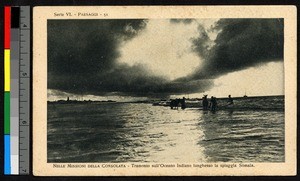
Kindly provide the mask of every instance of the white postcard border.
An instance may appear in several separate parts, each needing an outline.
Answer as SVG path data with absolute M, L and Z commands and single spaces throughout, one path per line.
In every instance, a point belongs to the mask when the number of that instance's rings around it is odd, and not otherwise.
M 297 19 L 295 6 L 109 6 L 87 7 L 67 7 L 58 6 L 56 7 L 34 7 L 33 16 L 33 174 L 37 176 L 123 176 L 158 176 L 163 175 L 182 176 L 186 175 L 190 176 L 195 175 L 212 176 L 233 175 L 237 176 L 242 175 L 246 176 L 261 175 L 296 175 L 296 152 L 297 108 L 296 90 L 297 54 L 296 26 Z M 144 18 L 154 19 L 177 18 L 284 18 L 284 53 L 285 85 L 285 163 L 246 163 L 249 167 L 240 167 L 240 163 L 184 163 L 187 164 L 212 164 L 212 167 L 178 167 L 176 163 L 117 163 L 115 165 L 111 163 L 62 163 L 57 167 L 52 163 L 47 163 L 47 20 L 50 19 L 121 19 Z M 79 16 L 79 13 L 98 13 L 98 16 Z M 133 167 L 132 164 L 149 164 L 150 168 L 140 167 Z M 228 167 L 220 168 L 222 164 L 237 166 L 232 168 Z M 68 164 L 78 165 L 78 168 L 68 168 Z M 69 12 L 77 16 L 66 16 Z M 65 16 L 54 16 L 62 12 Z M 85 165 L 85 168 L 79 167 L 79 165 Z M 161 164 L 157 167 L 152 166 L 156 164 Z M 177 166 L 169 166 L 173 164 Z

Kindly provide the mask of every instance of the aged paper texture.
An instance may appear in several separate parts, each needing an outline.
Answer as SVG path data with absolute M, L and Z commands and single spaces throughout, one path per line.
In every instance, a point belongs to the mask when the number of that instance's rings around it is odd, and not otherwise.
M 156 176 L 163 175 L 182 176 L 187 175 L 216 176 L 229 175 L 240 176 L 269 175 L 296 175 L 296 42 L 296 8 L 292 6 L 112 6 L 98 7 L 34 7 L 33 14 L 33 173 L 37 176 Z

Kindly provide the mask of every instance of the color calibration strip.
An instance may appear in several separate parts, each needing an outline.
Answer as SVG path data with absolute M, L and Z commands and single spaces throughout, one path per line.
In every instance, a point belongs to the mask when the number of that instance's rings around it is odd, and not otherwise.
M 10 154 L 11 156 L 10 141 L 10 39 L 11 19 L 11 7 L 4 7 L 4 92 L 5 90 L 4 97 L 5 102 L 4 109 L 4 174 L 11 174 L 11 159 Z
M 29 174 L 29 131 L 29 107 L 30 85 L 29 87 L 30 79 L 30 11 L 30 7 L 4 7 L 4 43 L 5 47 L 4 54 L 4 79 L 5 83 L 4 87 L 5 91 L 4 98 L 5 102 L 4 109 L 4 158 L 4 174 L 8 175 Z

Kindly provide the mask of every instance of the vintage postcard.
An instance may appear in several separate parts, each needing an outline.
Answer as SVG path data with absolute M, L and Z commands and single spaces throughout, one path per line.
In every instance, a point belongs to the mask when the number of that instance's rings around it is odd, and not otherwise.
M 201 175 L 205 176 L 218 175 L 296 175 L 296 26 L 296 8 L 292 6 L 109 6 L 100 7 L 34 7 L 33 12 L 33 172 L 36 176 L 58 175 L 75 176 L 120 176 Z

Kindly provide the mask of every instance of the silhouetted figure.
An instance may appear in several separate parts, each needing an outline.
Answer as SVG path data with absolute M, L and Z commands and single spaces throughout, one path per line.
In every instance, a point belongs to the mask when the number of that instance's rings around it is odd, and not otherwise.
M 207 110 L 208 109 L 208 105 L 209 103 L 208 102 L 207 95 L 204 95 L 203 99 L 202 97 L 202 102 L 203 110 Z
M 233 97 L 232 99 L 231 95 L 228 96 L 228 102 L 227 100 L 228 105 L 232 105 L 233 103 Z
M 217 106 L 217 102 L 216 98 L 212 96 L 210 102 L 211 100 L 211 110 L 214 111 L 215 111 Z
M 175 106 L 175 100 L 171 100 L 170 105 L 170 106 L 172 110 Z
M 183 99 L 181 101 L 181 109 L 185 109 L 186 107 L 186 103 L 185 102 L 186 98 L 184 96 Z
M 69 101 L 69 97 L 67 97 L 67 101 Z
M 174 99 L 176 100 L 171 100 L 170 105 L 171 109 L 174 109 L 172 108 L 177 109 L 178 109 L 179 101 L 179 99 Z

